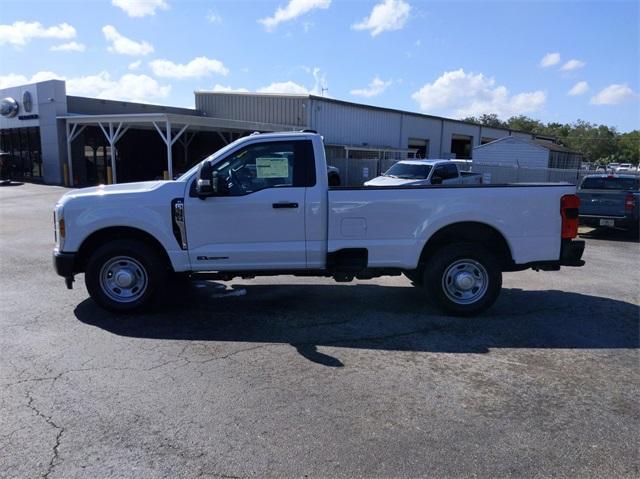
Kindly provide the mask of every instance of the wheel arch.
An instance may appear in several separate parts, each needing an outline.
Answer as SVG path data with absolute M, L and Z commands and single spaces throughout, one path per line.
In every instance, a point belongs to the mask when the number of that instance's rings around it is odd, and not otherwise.
M 155 249 L 161 256 L 164 260 L 168 268 L 172 268 L 172 264 L 169 256 L 163 245 L 151 234 L 141 229 L 128 226 L 115 226 L 100 229 L 94 232 L 84 239 L 79 248 L 75 268 L 79 272 L 84 272 L 88 261 L 93 251 L 102 245 L 113 239 L 135 239 L 141 241 Z
M 420 268 L 429 261 L 430 257 L 441 247 L 456 242 L 464 242 L 479 243 L 495 255 L 499 262 L 503 271 L 509 270 L 514 267 L 513 253 L 509 244 L 505 237 L 499 230 L 492 226 L 481 222 L 465 221 L 450 224 L 442 227 L 429 237 L 422 249 L 418 264 L 418 268 Z

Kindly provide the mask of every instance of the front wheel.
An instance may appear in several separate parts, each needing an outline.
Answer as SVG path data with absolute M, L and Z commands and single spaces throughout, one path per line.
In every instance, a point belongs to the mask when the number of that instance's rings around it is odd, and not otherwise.
M 85 284 L 93 300 L 105 309 L 116 312 L 131 312 L 149 308 L 166 282 L 167 272 L 163 259 L 153 248 L 138 240 L 115 240 L 101 246 L 90 256 L 85 273 Z
M 499 295 L 502 285 L 502 273 L 498 262 L 494 255 L 481 245 L 469 243 L 458 243 L 446 246 L 434 253 L 425 269 L 424 276 L 424 284 L 428 294 L 437 305 L 447 312 L 459 316 L 471 316 L 479 314 L 493 305 Z

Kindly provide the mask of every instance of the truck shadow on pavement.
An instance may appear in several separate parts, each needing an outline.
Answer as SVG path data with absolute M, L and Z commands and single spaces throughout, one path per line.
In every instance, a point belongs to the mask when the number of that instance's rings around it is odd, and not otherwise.
M 228 286 L 213 282 L 201 282 L 193 286 L 184 286 L 162 310 L 142 315 L 118 315 L 106 312 L 89 299 L 78 305 L 74 311 L 77 318 L 82 322 L 121 336 L 152 339 L 270 343 L 290 343 L 303 357 L 320 364 L 337 367 L 343 366 L 339 360 L 317 351 L 317 346 L 323 346 L 401 351 L 463 353 L 485 353 L 494 348 L 574 348 L 595 349 L 638 348 L 640 339 L 639 327 L 640 307 L 623 301 L 563 291 L 525 291 L 517 289 L 504 289 L 496 305 L 484 315 L 469 319 L 445 316 L 425 301 L 420 290 L 403 286 L 292 284 L 256 285 L 252 284 Z

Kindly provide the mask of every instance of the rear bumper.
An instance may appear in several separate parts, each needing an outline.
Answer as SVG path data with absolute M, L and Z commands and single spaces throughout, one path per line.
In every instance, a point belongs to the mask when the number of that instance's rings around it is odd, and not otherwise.
M 613 226 L 620 228 L 631 228 L 638 225 L 638 218 L 630 216 L 618 216 L 596 215 L 580 215 L 579 218 L 580 224 L 587 226 L 596 227 L 602 226 L 600 220 L 606 220 L 613 221 Z
M 583 255 L 585 247 L 585 241 L 581 240 L 563 240 L 561 248 L 560 261 L 560 266 L 583 266 L 586 262 L 581 259 Z
M 585 241 L 579 240 L 563 239 L 561 245 L 560 258 L 556 261 L 543 261 L 530 263 L 520 266 L 517 270 L 522 270 L 531 268 L 537 271 L 556 271 L 560 270 L 561 266 L 579 267 L 584 265 L 585 261 L 581 259 L 585 248 Z

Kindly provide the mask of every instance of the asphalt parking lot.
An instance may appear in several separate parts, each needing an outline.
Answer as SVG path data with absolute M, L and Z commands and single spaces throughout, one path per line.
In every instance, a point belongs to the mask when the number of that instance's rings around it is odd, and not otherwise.
M 587 266 L 546 273 L 506 273 L 503 294 L 489 313 L 473 320 L 445 317 L 428 304 L 403 276 L 340 285 L 326 279 L 283 277 L 224 283 L 204 282 L 179 290 L 163 310 L 137 317 L 119 317 L 99 309 L 88 298 L 81 275 L 70 292 L 52 270 L 50 255 L 53 240 L 52 207 L 64 188 L 28 184 L 0 188 L 0 478 L 151 477 L 633 477 L 639 476 L 640 386 L 639 354 L 640 244 L 624 234 L 585 230 Z

